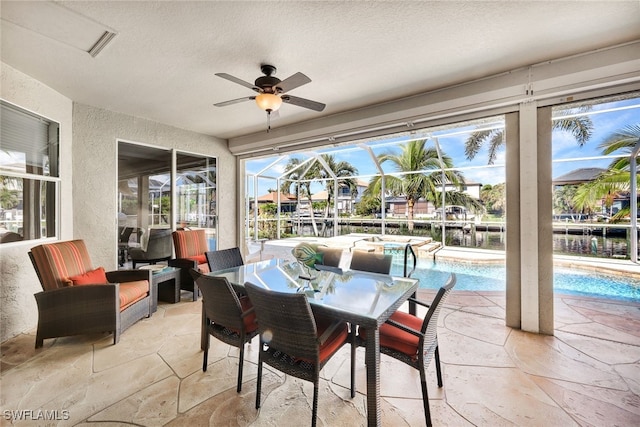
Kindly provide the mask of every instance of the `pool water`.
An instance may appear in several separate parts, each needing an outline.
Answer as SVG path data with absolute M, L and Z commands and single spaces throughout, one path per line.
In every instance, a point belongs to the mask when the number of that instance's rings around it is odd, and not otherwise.
M 420 259 L 412 277 L 420 280 L 420 287 L 425 289 L 436 288 L 445 283 L 450 273 L 456 273 L 457 277 L 456 289 L 461 290 L 484 291 L 506 291 L 505 277 L 506 278 L 504 265 L 481 265 L 466 263 L 458 263 Z M 554 267 L 554 290 L 559 293 L 640 301 L 640 280 L 616 275 L 597 274 L 592 271 L 585 271 L 560 267 Z M 394 263 L 392 269 L 392 275 L 403 275 L 403 264 L 402 257 L 394 257 Z

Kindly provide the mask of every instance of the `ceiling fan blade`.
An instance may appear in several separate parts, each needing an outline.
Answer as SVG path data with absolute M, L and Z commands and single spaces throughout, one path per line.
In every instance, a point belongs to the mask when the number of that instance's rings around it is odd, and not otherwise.
M 213 105 L 217 107 L 222 107 L 242 102 L 251 100 L 255 100 L 255 96 L 248 96 L 250 97 L 245 97 L 226 101 L 214 104 Z
M 248 88 L 257 92 L 261 90 L 253 84 L 233 76 L 226 73 L 216 73 L 215 75 L 230 81 Z
M 289 95 L 284 95 L 280 98 L 282 98 L 283 102 L 291 104 L 316 111 L 323 111 L 326 105 L 325 104 L 303 98 L 293 96 Z
M 277 87 L 281 89 L 283 94 L 287 92 L 303 85 L 311 82 L 311 79 L 302 73 L 298 72 L 277 84 Z

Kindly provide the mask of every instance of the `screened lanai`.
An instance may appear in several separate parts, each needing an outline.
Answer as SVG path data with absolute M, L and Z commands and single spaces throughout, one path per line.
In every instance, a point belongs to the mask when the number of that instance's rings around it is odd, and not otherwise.
M 248 214 L 245 234 L 252 239 L 276 239 L 297 236 L 333 237 L 354 232 L 381 235 L 406 235 L 429 236 L 444 246 L 456 246 L 503 250 L 507 225 L 505 179 L 505 115 L 489 117 L 414 130 L 302 152 L 289 153 L 247 162 L 245 210 Z M 620 97 L 600 99 L 555 107 L 553 115 L 553 177 L 560 177 L 565 172 L 590 168 L 605 172 L 615 162 L 628 157 L 630 149 L 604 150 L 603 141 L 634 127 L 633 112 L 637 112 L 640 104 L 636 93 Z M 590 249 L 588 255 L 622 256 L 613 249 L 616 234 L 630 243 L 623 256 L 636 262 L 637 258 L 636 240 L 627 238 L 637 229 L 635 218 L 611 218 L 613 210 L 624 211 L 625 186 L 627 195 L 636 193 L 629 177 L 637 175 L 632 171 L 631 175 L 607 189 L 608 195 L 612 190 L 620 192 L 618 201 L 595 195 L 581 205 L 566 198 L 575 196 L 576 186 L 552 185 L 554 230 L 564 227 L 567 233 L 581 234 L 586 243 L 576 245 Z M 591 252 L 592 238 L 599 235 L 610 236 L 600 251 Z M 580 249 L 561 248 L 557 252 L 580 255 Z M 628 198 L 628 210 L 636 207 L 637 199 Z M 261 202 L 269 192 L 271 204 Z
M 563 98 L 490 110 L 493 114 L 475 113 L 416 123 L 407 122 L 389 132 L 361 138 L 326 138 L 326 144 L 315 143 L 307 149 L 275 147 L 266 155 L 245 156 L 241 161 L 245 172 L 244 238 L 266 240 L 305 236 L 309 239 L 349 235 L 404 236 L 428 238 L 438 243 L 434 253 L 444 248 L 471 248 L 482 251 L 503 251 L 506 268 L 507 325 L 541 333 L 553 333 L 553 281 L 555 256 L 565 255 L 593 261 L 619 259 L 637 263 L 637 220 L 629 216 L 637 203 L 631 177 L 638 175 L 630 169 L 632 150 L 638 140 L 640 98 L 637 90 L 611 95 L 590 92 L 569 102 Z M 555 179 L 568 173 L 600 170 L 583 181 L 565 185 Z M 412 156 L 409 151 L 417 147 L 425 150 L 418 156 Z M 266 194 L 271 194 L 272 203 L 258 202 Z M 410 197 L 417 181 L 424 185 Z M 282 202 L 286 197 L 288 208 L 283 212 Z M 416 159 L 427 162 L 410 164 L 412 157 Z

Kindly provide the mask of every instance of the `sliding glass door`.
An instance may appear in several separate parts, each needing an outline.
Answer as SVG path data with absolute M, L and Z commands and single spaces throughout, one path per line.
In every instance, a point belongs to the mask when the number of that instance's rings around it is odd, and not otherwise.
M 176 228 L 205 229 L 210 250 L 216 250 L 217 204 L 216 194 L 217 190 L 216 167 L 217 163 L 215 158 L 180 152 L 176 152 L 176 178 L 175 182 L 176 196 Z

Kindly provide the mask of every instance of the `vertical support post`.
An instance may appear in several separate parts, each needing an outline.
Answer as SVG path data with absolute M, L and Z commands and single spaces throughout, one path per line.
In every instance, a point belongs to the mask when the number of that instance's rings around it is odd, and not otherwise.
M 630 258 L 632 262 L 637 263 L 638 259 L 638 234 L 637 217 L 638 213 L 637 200 L 637 166 L 636 159 L 640 150 L 640 138 L 634 148 L 630 156 L 630 203 L 631 217 L 630 240 Z

